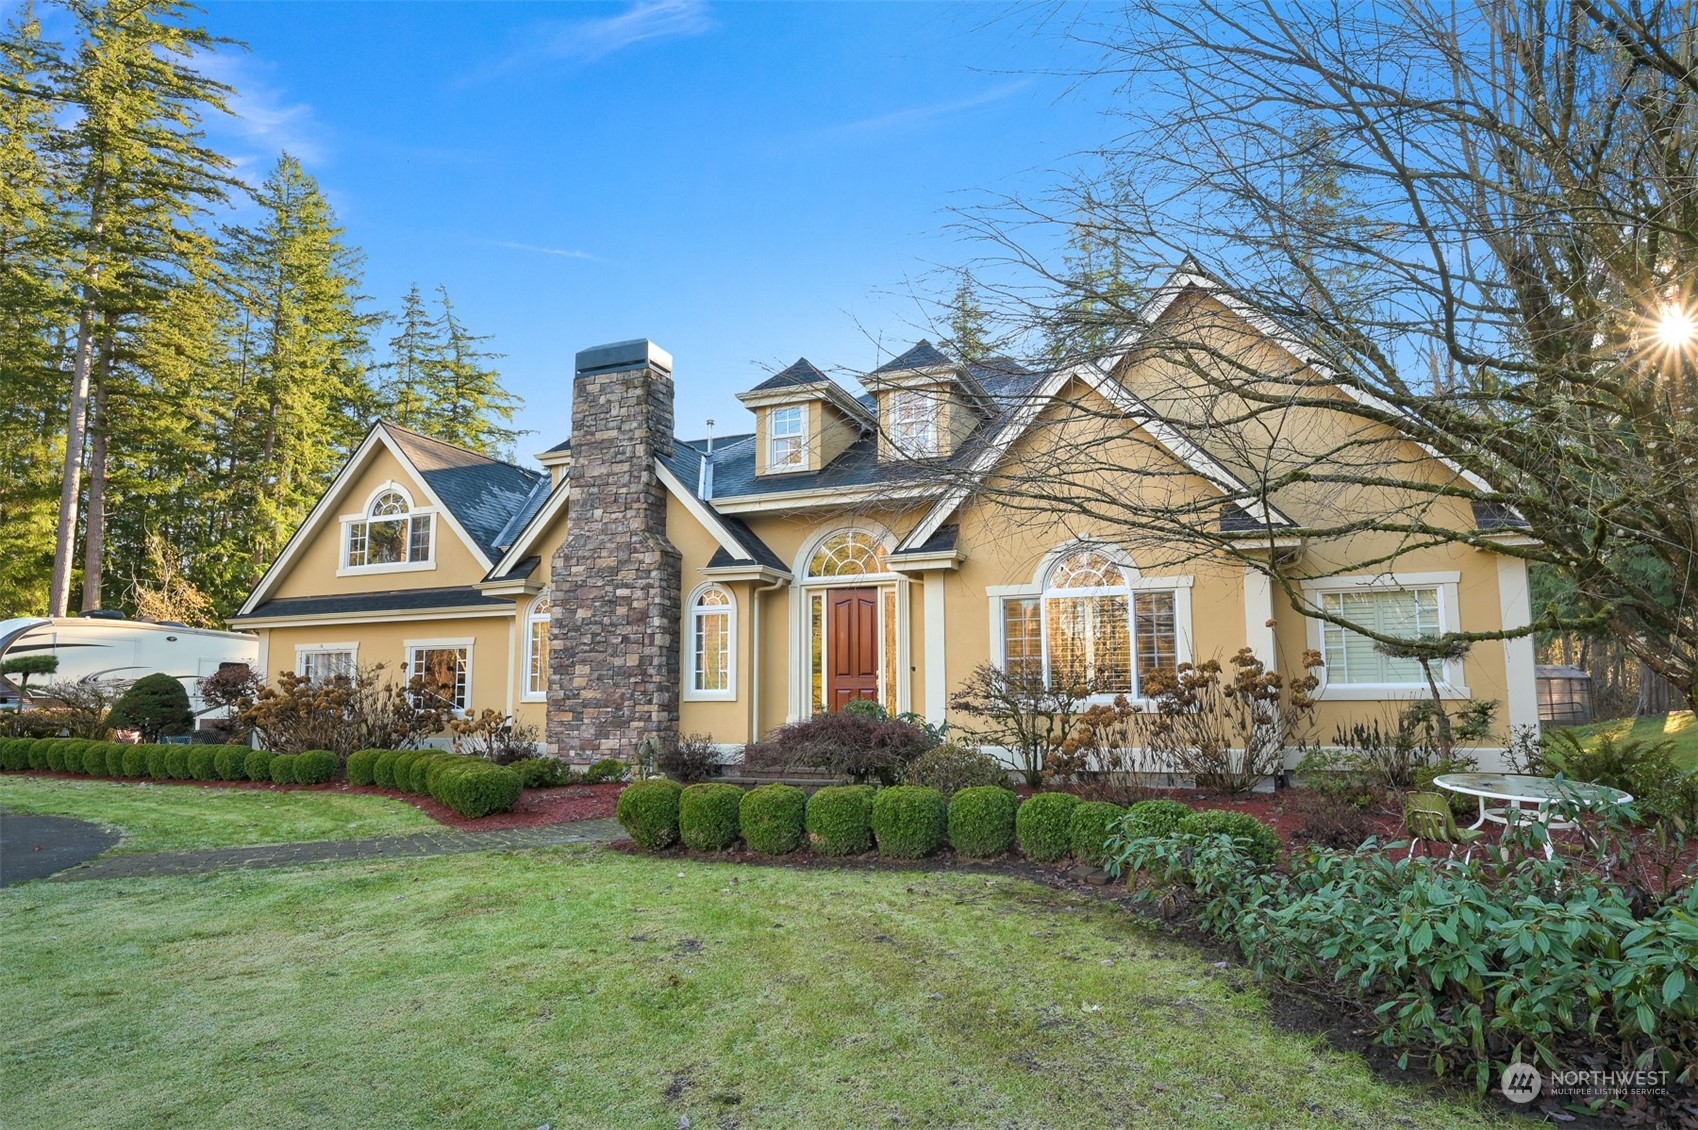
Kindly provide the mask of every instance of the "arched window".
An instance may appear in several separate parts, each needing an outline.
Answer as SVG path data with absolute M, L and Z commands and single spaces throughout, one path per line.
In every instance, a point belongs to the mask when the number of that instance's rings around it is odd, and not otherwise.
M 1131 586 L 1127 569 L 1102 550 L 1083 548 L 1058 559 L 1047 572 L 1040 595 L 1004 599 L 1004 656 L 1008 672 L 1059 686 L 1082 687 L 1094 694 L 1142 694 L 1143 676 L 1152 670 L 1173 671 L 1177 667 L 1178 641 L 1175 591 Z
M 695 593 L 689 611 L 689 668 L 686 685 L 689 697 L 707 699 L 734 697 L 734 675 L 735 603 L 729 591 L 718 585 L 709 585 Z
M 345 566 L 355 568 L 429 562 L 431 550 L 432 514 L 416 512 L 407 496 L 399 489 L 380 490 L 372 499 L 363 518 L 347 522 L 347 548 Z
M 551 615 L 551 600 L 546 596 L 535 600 L 527 617 L 527 642 L 525 698 L 542 699 L 546 697 L 549 668 L 549 650 Z
M 807 575 L 812 578 L 826 578 L 883 574 L 888 571 L 885 561 L 885 550 L 874 536 L 862 531 L 850 530 L 833 534 L 822 541 L 810 559 L 807 568 Z

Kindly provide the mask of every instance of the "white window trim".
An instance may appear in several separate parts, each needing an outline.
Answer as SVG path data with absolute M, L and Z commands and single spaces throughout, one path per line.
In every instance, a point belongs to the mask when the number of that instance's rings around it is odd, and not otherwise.
M 700 585 L 691 593 L 685 607 L 685 642 L 683 700 L 688 701 L 735 701 L 737 697 L 739 610 L 736 594 L 726 585 L 714 583 Z M 696 646 L 699 615 L 698 602 L 703 595 L 714 590 L 722 592 L 731 602 L 722 608 L 729 621 L 727 641 L 727 688 L 723 690 L 695 690 Z M 712 614 L 720 614 L 717 608 Z
M 807 406 L 803 405 L 785 405 L 768 409 L 766 434 L 767 450 L 766 466 L 768 473 L 792 473 L 806 471 L 808 467 L 809 425 Z M 773 431 L 778 414 L 792 411 L 797 412 L 800 421 L 798 429 L 794 434 L 787 433 L 780 435 Z M 796 458 L 792 461 L 780 462 L 776 457 L 776 442 L 781 439 L 787 441 L 795 440 L 796 446 Z
M 547 672 L 544 677 L 544 690 L 540 692 L 530 690 L 532 670 L 531 633 L 533 623 L 537 622 L 536 607 L 542 602 L 551 599 L 546 592 L 533 601 L 523 620 L 524 628 L 521 638 L 522 643 L 520 697 L 520 702 L 547 702 Z M 550 621 L 552 617 L 544 617 L 544 622 Z
M 908 458 L 924 460 L 937 458 L 941 451 L 941 420 L 938 414 L 927 414 L 926 396 L 919 389 L 899 388 L 891 391 L 890 416 L 890 427 L 893 443 L 897 451 Z M 929 435 L 929 443 L 916 442 L 914 432 L 917 430 Z M 904 408 L 910 409 L 911 416 L 905 419 Z
M 1059 594 L 1074 596 L 1098 592 L 1116 595 L 1126 591 L 1173 591 L 1176 641 L 1176 664 L 1194 663 L 1194 645 L 1192 627 L 1192 589 L 1195 583 L 1194 576 L 1147 577 L 1136 575 L 1135 568 L 1119 557 L 1112 547 L 1084 546 L 1106 554 L 1126 571 L 1126 586 L 1099 590 L 1052 590 Z M 1002 602 L 1011 598 L 1043 599 L 1047 592 L 1042 580 L 1047 577 L 1054 563 L 1083 547 L 1075 543 L 1064 551 L 1050 554 L 1040 567 L 1032 584 L 986 586 L 991 631 L 992 653 L 998 666 L 1006 670 L 1006 624 Z M 1088 705 L 1112 705 L 1118 694 L 1089 695 L 1084 701 Z M 1132 705 L 1153 708 L 1154 700 L 1147 697 L 1125 696 Z M 1048 663 L 1047 631 L 1043 642 L 1045 667 Z
M 1318 609 L 1323 594 L 1350 591 L 1400 591 L 1412 589 L 1434 589 L 1437 595 L 1440 633 L 1458 630 L 1460 571 L 1439 571 L 1332 577 L 1301 581 L 1305 605 Z M 1337 701 L 1359 701 L 1429 699 L 1432 691 L 1424 678 L 1398 683 L 1330 683 L 1327 668 L 1323 666 L 1316 671 L 1320 684 L 1313 696 L 1316 700 Z M 1466 700 L 1473 697 L 1464 679 L 1464 660 L 1452 660 L 1441 663 L 1437 679 L 1441 699 Z M 1306 615 L 1308 647 L 1324 655 L 1323 619 Z
M 475 639 L 471 637 L 403 640 L 406 668 L 406 677 L 409 682 L 413 676 L 414 653 L 419 650 L 464 648 L 465 652 L 466 696 L 467 701 L 464 707 L 455 709 L 457 714 L 466 715 L 473 708 L 474 692 L 474 669 Z
M 416 505 L 412 493 L 400 483 L 391 480 L 382 484 L 369 493 L 359 513 L 340 515 L 338 519 L 340 532 L 336 576 L 350 576 L 435 570 L 440 524 L 435 521 L 436 507 Z M 378 496 L 390 492 L 399 493 L 406 500 L 408 508 L 407 517 L 428 517 L 431 523 L 430 554 L 425 560 L 352 566 L 348 564 L 352 524 L 371 521 L 370 509 Z
M 294 671 L 297 676 L 304 676 L 303 664 L 306 655 L 332 653 L 345 653 L 349 655 L 351 664 L 357 671 L 359 645 L 357 641 L 353 642 L 303 644 L 295 644 L 295 658 Z

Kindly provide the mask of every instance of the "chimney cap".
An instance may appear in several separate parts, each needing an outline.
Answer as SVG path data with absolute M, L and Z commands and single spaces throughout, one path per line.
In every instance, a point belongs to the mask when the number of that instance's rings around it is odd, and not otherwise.
M 578 352 L 576 356 L 576 371 L 580 374 L 648 367 L 670 374 L 673 366 L 672 355 L 648 339 L 636 339 L 592 347 Z

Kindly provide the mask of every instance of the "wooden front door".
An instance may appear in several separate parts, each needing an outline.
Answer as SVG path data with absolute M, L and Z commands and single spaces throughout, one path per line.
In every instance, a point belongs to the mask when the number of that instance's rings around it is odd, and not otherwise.
M 875 588 L 829 589 L 827 626 L 828 640 L 828 674 L 826 690 L 827 709 L 835 712 L 854 699 L 879 700 L 879 591 Z

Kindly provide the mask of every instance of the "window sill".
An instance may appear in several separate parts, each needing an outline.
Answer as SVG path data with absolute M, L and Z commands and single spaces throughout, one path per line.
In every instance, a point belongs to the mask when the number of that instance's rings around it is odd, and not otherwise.
M 1327 684 L 1317 689 L 1313 696 L 1318 701 L 1352 701 L 1405 700 L 1431 697 L 1431 690 L 1425 682 L 1400 684 Z M 1439 687 L 1440 698 L 1444 700 L 1467 700 L 1473 697 L 1469 689 L 1440 682 Z
M 688 702 L 733 702 L 737 700 L 736 692 L 732 691 L 685 691 L 682 695 L 682 700 Z
M 336 572 L 336 576 L 352 576 L 434 570 L 436 566 L 434 559 L 419 562 L 389 563 L 373 565 L 356 566 L 342 565 Z

